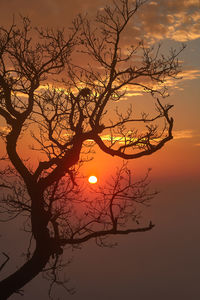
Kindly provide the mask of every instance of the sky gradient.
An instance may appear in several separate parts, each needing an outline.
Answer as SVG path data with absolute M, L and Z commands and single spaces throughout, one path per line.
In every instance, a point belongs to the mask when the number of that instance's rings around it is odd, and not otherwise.
M 76 294 L 62 299 L 83 300 L 133 299 L 140 300 L 180 300 L 192 299 L 196 300 L 200 298 L 199 275 L 200 261 L 199 257 L 200 247 L 200 220 L 199 216 L 200 204 L 200 105 L 199 97 L 200 91 L 200 0 L 155 0 L 144 6 L 138 14 L 135 22 L 129 30 L 123 42 L 126 46 L 127 39 L 133 36 L 134 40 L 141 38 L 147 39 L 148 45 L 162 43 L 162 48 L 165 54 L 172 47 L 179 48 L 183 42 L 187 46 L 180 56 L 182 70 L 179 76 L 183 79 L 177 80 L 169 80 L 168 84 L 170 96 L 166 101 L 174 105 L 172 112 L 175 121 L 173 139 L 162 149 L 151 156 L 132 161 L 128 164 L 136 177 L 143 176 L 148 168 L 152 168 L 151 177 L 153 187 L 159 189 L 160 193 L 152 203 L 151 207 L 145 209 L 143 214 L 157 225 L 151 232 L 123 237 L 115 238 L 119 245 L 113 249 L 102 249 L 97 247 L 92 240 L 80 250 L 69 252 L 69 256 L 73 257 L 73 261 L 66 270 L 66 276 L 71 279 L 69 285 L 76 288 Z M 62 27 L 69 26 L 73 18 L 79 13 L 86 13 L 92 17 L 96 11 L 112 1 L 101 0 L 40 0 L 31 1 L 23 0 L 1 0 L 0 7 L 0 18 L 2 26 L 9 26 L 14 15 L 22 14 L 30 17 L 34 25 L 48 27 Z M 122 161 L 99 153 L 97 148 L 97 154 L 84 170 L 86 177 L 95 172 L 101 182 L 101 178 L 107 177 L 117 165 L 121 165 Z M 25 299 L 48 299 L 46 292 L 46 282 L 37 278 L 25 288 Z M 11 223 L 8 235 L 2 234 L 1 251 L 5 251 L 16 243 L 18 235 Z M 138 90 L 131 90 L 124 101 L 125 106 L 130 103 L 145 102 L 149 96 L 145 96 Z M 5 130 L 5 125 L 0 118 L 0 131 Z M 17 258 L 12 258 L 8 268 L 12 268 L 15 259 L 17 264 Z M 55 292 L 57 298 L 65 293 L 60 290 Z M 20 296 L 14 295 L 10 300 L 19 300 Z M 6 225 L 2 224 L 2 232 Z M 16 252 L 20 255 L 20 248 Z

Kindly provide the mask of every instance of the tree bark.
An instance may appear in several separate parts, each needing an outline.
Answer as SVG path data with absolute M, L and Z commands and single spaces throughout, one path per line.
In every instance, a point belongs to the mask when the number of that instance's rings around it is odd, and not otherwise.
M 36 246 L 36 248 L 30 260 L 26 262 L 23 266 L 14 273 L 9 276 L 0 282 L 0 299 L 3 300 L 8 299 L 12 294 L 17 292 L 41 272 L 49 260 L 51 253 L 50 249 L 46 247 Z

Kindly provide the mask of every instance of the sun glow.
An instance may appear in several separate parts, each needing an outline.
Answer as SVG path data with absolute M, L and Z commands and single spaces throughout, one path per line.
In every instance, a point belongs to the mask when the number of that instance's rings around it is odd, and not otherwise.
M 93 175 L 88 178 L 89 183 L 93 184 L 97 183 L 97 177 Z

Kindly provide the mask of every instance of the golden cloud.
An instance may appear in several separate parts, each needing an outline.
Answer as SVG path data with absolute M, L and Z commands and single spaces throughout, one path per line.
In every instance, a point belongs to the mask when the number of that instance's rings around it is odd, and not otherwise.
M 112 136 L 108 134 L 109 135 L 101 135 L 101 139 L 104 141 L 107 141 L 113 143 L 119 142 L 117 143 L 123 144 L 128 142 L 132 142 L 136 140 L 136 138 L 133 138 L 131 135 L 130 139 L 126 137 L 127 138 L 120 136 Z M 173 134 L 174 139 L 190 139 L 198 136 L 200 135 L 196 134 L 193 130 L 175 130 L 174 129 Z M 199 146 L 200 146 L 200 144 L 195 144 Z
M 0 135 L 6 135 L 10 132 L 10 128 L 6 126 L 0 126 Z
M 173 134 L 174 139 L 188 139 L 192 138 L 196 136 L 194 132 L 191 130 L 175 130 L 174 129 Z
M 167 78 L 164 84 L 166 87 L 180 90 L 184 90 L 183 89 L 180 85 L 183 81 L 190 80 L 192 80 L 200 78 L 200 70 L 198 69 L 186 69 L 188 70 L 183 70 L 183 71 L 179 73 L 178 78 L 180 78 L 180 80 L 175 79 L 171 78 Z M 135 96 L 140 96 L 144 95 L 143 92 L 143 88 L 139 86 L 130 86 L 127 88 L 127 92 L 125 96 L 125 99 Z M 147 86 L 152 86 L 153 89 L 159 90 L 163 88 L 163 85 L 159 83 L 157 84 L 152 85 L 152 81 L 151 83 L 150 79 L 148 83 L 146 78 L 145 84 L 147 84 Z
M 189 70 L 184 70 L 184 71 L 180 73 L 180 75 L 182 78 L 182 80 L 189 80 L 198 79 L 200 76 L 200 70 L 196 69 L 193 69 Z
M 149 38 L 153 44 L 157 39 L 161 40 L 166 38 L 181 42 L 184 42 L 200 38 L 200 0 L 181 0 L 177 1 L 171 0 L 163 0 L 161 4 L 158 0 L 156 1 L 152 1 L 141 10 L 140 18 L 142 21 L 141 31 L 145 32 L 145 37 Z

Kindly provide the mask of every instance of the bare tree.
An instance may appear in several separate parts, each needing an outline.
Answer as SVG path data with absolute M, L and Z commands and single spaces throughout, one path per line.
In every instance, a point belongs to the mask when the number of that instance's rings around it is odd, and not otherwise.
M 58 283 L 57 268 L 61 264 L 62 252 L 67 245 L 76 246 L 94 238 L 98 244 L 103 245 L 107 236 L 140 232 L 151 230 L 154 225 L 150 222 L 145 226 L 140 225 L 138 207 L 147 203 L 157 193 L 148 191 L 148 176 L 137 182 L 132 181 L 132 176 L 125 163 L 108 184 L 89 193 L 81 184 L 81 179 L 76 176 L 80 162 L 86 162 L 95 144 L 108 155 L 120 157 L 125 160 L 133 159 L 152 154 L 160 149 L 172 138 L 173 119 L 168 115 L 172 105 L 162 104 L 161 99 L 168 95 L 164 84 L 169 77 L 176 78 L 179 71 L 178 55 L 183 49 L 170 51 L 169 55 L 165 56 L 160 53 L 160 47 L 147 47 L 143 41 L 124 47 L 123 38 L 125 30 L 133 20 L 138 9 L 148 1 L 138 0 L 133 3 L 127 0 L 119 0 L 99 12 L 94 23 L 80 16 L 73 23 L 73 27 L 67 38 L 64 30 L 55 31 L 48 29 L 32 29 L 30 21 L 26 18 L 22 18 L 22 24 L 17 27 L 15 23 L 8 29 L 0 27 L 0 115 L 8 125 L 0 135 L 5 143 L 6 155 L 1 161 L 3 167 L 0 174 L 0 185 L 2 189 L 1 216 L 4 221 L 20 216 L 28 218 L 31 237 L 26 262 L 15 272 L 0 282 L 1 300 L 6 299 L 19 290 L 45 269 L 53 283 Z M 142 112 L 140 116 L 136 116 L 131 106 L 125 112 L 119 108 L 119 104 L 128 90 L 136 88 L 152 95 L 155 111 L 150 113 Z M 23 157 L 19 147 L 20 141 L 27 142 L 38 155 L 40 161 L 36 167 L 31 166 L 30 161 Z M 77 57 L 81 57 L 82 65 L 76 63 Z M 110 115 L 111 104 L 114 109 Z M 7 259 L 0 268 L 5 267 Z

